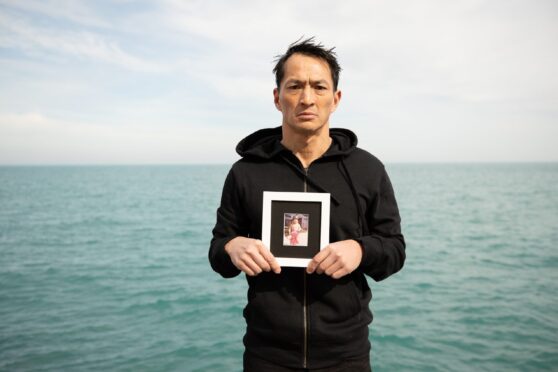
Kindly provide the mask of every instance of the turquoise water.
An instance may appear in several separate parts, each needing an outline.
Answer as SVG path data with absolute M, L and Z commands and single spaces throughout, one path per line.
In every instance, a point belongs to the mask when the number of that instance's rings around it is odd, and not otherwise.
M 206 256 L 222 185 L 229 166 L 93 166 L 89 167 L 0 167 L 0 370 L 11 371 L 241 371 L 243 320 L 241 312 L 247 296 L 244 277 L 226 280 L 211 271 Z M 372 356 L 374 371 L 529 371 L 558 370 L 558 164 L 444 165 L 388 165 L 400 206 L 409 255 L 403 271 L 381 283 L 370 282 L 375 296 L 371 305 L 375 318 L 371 326 Z

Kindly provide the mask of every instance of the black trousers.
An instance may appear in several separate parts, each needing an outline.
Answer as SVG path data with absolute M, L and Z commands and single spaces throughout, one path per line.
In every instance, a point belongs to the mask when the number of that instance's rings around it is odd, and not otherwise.
M 270 372 L 372 372 L 369 355 L 363 358 L 343 361 L 333 366 L 319 369 L 291 368 L 285 367 L 271 363 L 265 360 L 245 352 L 243 360 L 244 362 L 244 372 L 263 372 L 261 371 Z

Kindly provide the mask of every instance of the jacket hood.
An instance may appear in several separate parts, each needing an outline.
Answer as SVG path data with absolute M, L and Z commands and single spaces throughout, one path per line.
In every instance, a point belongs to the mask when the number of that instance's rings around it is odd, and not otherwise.
M 240 141 L 236 148 L 237 153 L 242 157 L 253 156 L 265 159 L 269 159 L 283 151 L 288 151 L 280 142 L 282 138 L 282 126 L 274 128 L 268 128 L 259 130 L 249 135 Z M 358 141 L 356 136 L 351 130 L 340 128 L 330 128 L 330 136 L 333 140 L 331 146 L 323 156 L 347 155 L 356 148 Z

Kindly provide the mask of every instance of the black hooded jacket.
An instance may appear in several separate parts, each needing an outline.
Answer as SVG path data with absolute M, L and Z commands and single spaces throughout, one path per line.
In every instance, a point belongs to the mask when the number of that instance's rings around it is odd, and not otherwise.
M 306 274 L 305 269 L 283 267 L 281 273 L 265 272 L 253 277 L 248 276 L 248 303 L 243 311 L 248 327 L 244 339 L 246 351 L 271 362 L 293 368 L 320 368 L 330 366 L 344 360 L 366 356 L 369 352 L 368 325 L 373 319 L 368 305 L 372 295 L 364 274 L 378 281 L 402 269 L 405 258 L 405 244 L 400 227 L 400 216 L 390 181 L 382 163 L 372 155 L 356 146 L 357 139 L 353 132 L 345 129 L 330 129 L 332 144 L 323 156 L 316 160 L 305 170 L 299 160 L 281 144 L 281 127 L 260 130 L 241 140 L 236 150 L 243 157 L 233 165 L 226 179 L 209 252 L 211 267 L 225 278 L 233 277 L 240 274 L 223 247 L 237 235 L 261 240 L 263 191 L 304 192 L 326 192 L 331 193 L 330 242 L 353 239 L 359 242 L 363 249 L 361 265 L 352 273 L 336 280 L 324 274 Z

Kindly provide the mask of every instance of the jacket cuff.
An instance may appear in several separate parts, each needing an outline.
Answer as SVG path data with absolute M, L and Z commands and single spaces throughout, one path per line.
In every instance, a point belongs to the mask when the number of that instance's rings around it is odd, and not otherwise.
M 362 247 L 363 254 L 359 268 L 365 269 L 369 269 L 381 262 L 382 262 L 384 254 L 383 250 L 383 246 L 381 240 L 373 236 L 363 236 L 355 239 Z
M 232 237 L 222 238 L 217 244 L 217 249 L 215 250 L 215 254 L 212 261 L 213 262 L 214 270 L 220 273 L 224 278 L 229 278 L 239 275 L 240 271 L 232 262 L 231 258 L 225 250 L 225 245 L 230 241 L 236 237 L 234 236 Z

